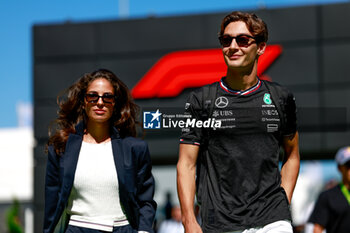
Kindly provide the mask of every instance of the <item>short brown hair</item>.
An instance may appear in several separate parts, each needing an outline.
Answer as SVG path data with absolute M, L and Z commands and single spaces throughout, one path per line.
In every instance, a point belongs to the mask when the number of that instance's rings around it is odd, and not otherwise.
M 263 42 L 267 42 L 268 38 L 268 31 L 266 23 L 263 20 L 253 13 L 248 13 L 236 11 L 235 11 L 225 16 L 221 23 L 221 27 L 220 31 L 219 36 L 222 36 L 227 25 L 232 22 L 242 21 L 246 24 L 248 29 L 256 39 L 257 43 Z

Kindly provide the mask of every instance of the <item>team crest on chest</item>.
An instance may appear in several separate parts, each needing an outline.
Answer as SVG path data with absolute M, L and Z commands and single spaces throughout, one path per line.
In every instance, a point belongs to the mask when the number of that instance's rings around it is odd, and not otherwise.
M 264 97 L 263 98 L 264 103 L 265 103 L 269 105 L 273 103 L 272 102 L 271 97 L 269 93 L 265 93 Z

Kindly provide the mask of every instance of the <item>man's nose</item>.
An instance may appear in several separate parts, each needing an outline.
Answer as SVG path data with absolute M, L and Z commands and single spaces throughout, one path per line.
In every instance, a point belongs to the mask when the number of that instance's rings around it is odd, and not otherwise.
M 236 41 L 236 38 L 233 38 L 229 47 L 231 49 L 238 49 L 239 47 Z

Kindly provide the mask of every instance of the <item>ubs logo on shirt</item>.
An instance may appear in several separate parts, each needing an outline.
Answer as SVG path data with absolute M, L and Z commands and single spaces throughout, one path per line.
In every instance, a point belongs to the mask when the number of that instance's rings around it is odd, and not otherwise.
M 218 97 L 215 101 L 215 106 L 218 108 L 224 108 L 228 106 L 229 101 L 226 97 L 222 96 Z
M 233 110 L 218 110 L 220 111 L 215 110 L 213 113 L 213 117 L 224 116 L 233 116 Z

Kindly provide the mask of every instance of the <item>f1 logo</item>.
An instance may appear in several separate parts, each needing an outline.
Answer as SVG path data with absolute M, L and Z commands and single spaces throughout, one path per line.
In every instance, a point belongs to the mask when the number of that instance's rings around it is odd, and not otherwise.
M 184 89 L 198 87 L 217 81 L 226 74 L 226 65 L 222 56 L 222 49 L 206 49 L 204 50 L 199 50 L 179 51 L 170 53 L 161 58 L 142 78 L 131 91 L 134 99 L 162 98 L 178 96 Z M 258 70 L 258 75 L 260 79 L 265 79 L 270 80 L 270 78 L 263 75 L 265 71 L 275 60 L 282 52 L 282 47 L 279 45 L 270 45 L 266 47 L 264 54 L 259 57 Z

